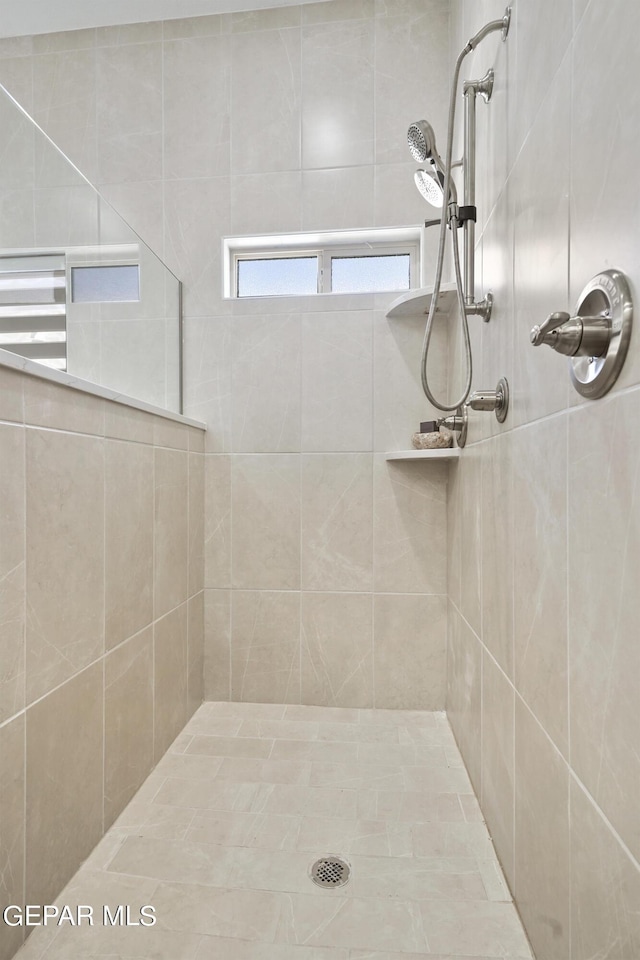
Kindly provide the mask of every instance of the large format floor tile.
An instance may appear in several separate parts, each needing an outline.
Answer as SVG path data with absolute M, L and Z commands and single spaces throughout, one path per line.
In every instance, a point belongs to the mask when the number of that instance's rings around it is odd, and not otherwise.
M 530 960 L 531 953 L 444 714 L 224 702 L 203 704 L 135 797 L 61 895 L 58 904 L 93 906 L 95 923 L 35 929 L 17 960 L 212 960 Z M 318 888 L 309 877 L 312 862 L 326 855 L 341 856 L 352 868 L 349 883 L 340 887 Z M 139 920 L 141 906 L 154 906 L 155 926 L 104 925 L 104 905 L 114 912 L 118 904 L 129 905 L 131 922 Z

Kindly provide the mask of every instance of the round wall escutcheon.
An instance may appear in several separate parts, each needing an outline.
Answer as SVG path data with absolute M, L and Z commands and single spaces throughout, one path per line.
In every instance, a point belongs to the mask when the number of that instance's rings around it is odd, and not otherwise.
M 606 353 L 599 357 L 579 356 L 570 358 L 569 363 L 571 381 L 575 389 L 583 396 L 589 399 L 597 399 L 606 394 L 617 380 L 627 355 L 631 334 L 633 314 L 633 306 L 629 284 L 624 274 L 617 270 L 613 269 L 601 272 L 589 282 L 580 295 L 575 313 L 579 317 L 603 316 L 610 320 L 610 338 Z

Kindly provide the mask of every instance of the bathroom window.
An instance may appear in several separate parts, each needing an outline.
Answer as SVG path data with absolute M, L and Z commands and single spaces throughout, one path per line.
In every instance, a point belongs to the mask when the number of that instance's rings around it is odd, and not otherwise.
M 333 293 L 349 294 L 360 293 L 401 292 L 420 285 L 420 228 L 395 228 L 382 230 L 358 231 L 343 231 L 319 234 L 261 237 L 230 238 L 225 241 L 225 296 L 235 298 L 311 295 Z
M 140 300 L 140 287 L 139 264 L 131 265 L 111 265 L 75 266 L 71 268 L 71 300 L 75 303 L 106 302 L 131 302 Z

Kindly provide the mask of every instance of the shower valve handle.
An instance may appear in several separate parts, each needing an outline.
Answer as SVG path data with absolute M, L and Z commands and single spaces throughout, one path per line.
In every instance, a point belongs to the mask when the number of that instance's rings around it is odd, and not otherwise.
M 607 351 L 611 333 L 610 319 L 604 314 L 586 317 L 577 316 L 573 317 L 563 310 L 549 315 L 543 323 L 532 328 L 530 338 L 532 345 L 537 346 L 544 344 L 551 346 L 555 351 L 568 356 L 585 356 L 600 357 Z

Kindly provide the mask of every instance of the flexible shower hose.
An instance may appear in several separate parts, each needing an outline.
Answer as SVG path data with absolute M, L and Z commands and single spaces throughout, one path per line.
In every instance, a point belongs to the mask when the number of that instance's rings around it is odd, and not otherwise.
M 450 217 L 455 278 L 465 353 L 465 364 L 467 373 L 463 394 L 454 404 L 442 404 L 433 394 L 428 384 L 427 363 L 434 321 L 440 294 L 446 238 L 447 218 L 443 210 L 440 229 L 435 281 L 426 327 L 422 350 L 421 365 L 421 377 L 423 390 L 430 403 L 438 409 L 445 412 L 455 411 L 465 403 L 468 398 L 471 388 L 473 369 L 468 320 L 463 293 L 458 240 L 457 235 L 458 221 L 454 213 Z M 461 66 L 464 59 L 474 48 L 470 41 L 460 53 L 455 64 L 449 107 L 447 145 L 445 161 L 444 200 L 448 208 L 451 183 L 451 171 L 456 97 Z

